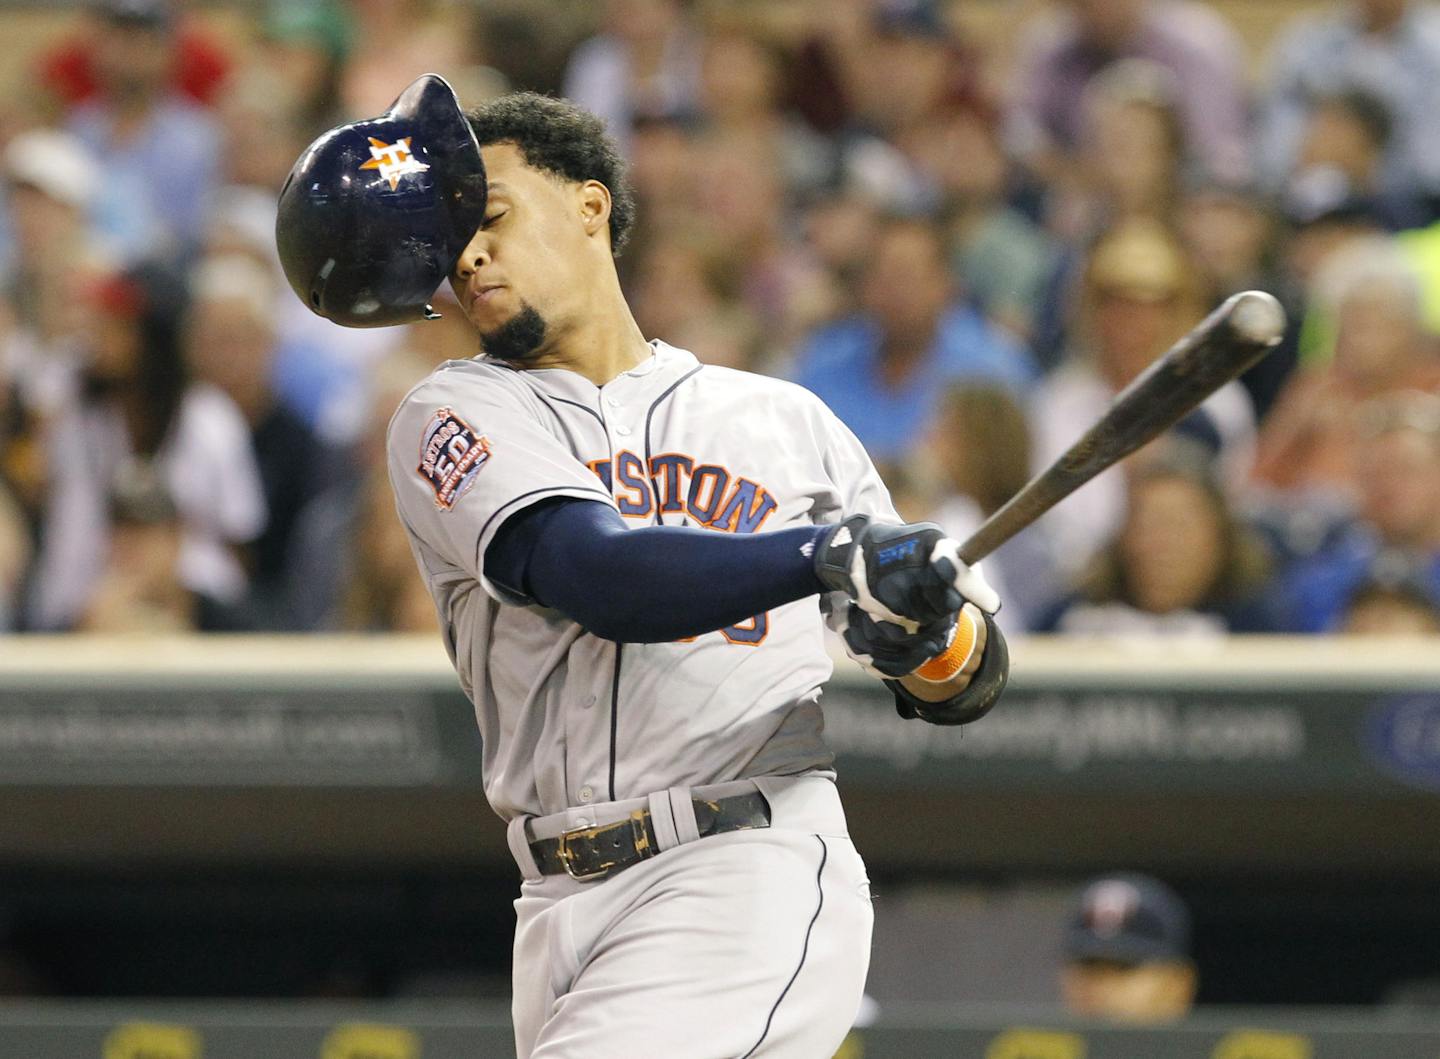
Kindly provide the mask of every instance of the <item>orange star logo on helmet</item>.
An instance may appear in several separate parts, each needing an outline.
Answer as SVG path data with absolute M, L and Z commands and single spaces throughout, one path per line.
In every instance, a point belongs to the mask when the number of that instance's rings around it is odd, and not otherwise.
M 427 171 L 430 167 L 416 159 L 411 149 L 411 137 L 405 137 L 391 144 L 386 143 L 373 137 L 368 137 L 372 158 L 358 167 L 367 170 L 378 170 L 381 177 L 389 182 L 391 189 L 396 190 L 401 176 Z

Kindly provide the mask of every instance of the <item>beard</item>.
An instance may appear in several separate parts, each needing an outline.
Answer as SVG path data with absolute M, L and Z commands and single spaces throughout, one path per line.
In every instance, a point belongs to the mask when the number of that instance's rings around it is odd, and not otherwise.
M 532 358 L 543 345 L 546 337 L 546 324 L 544 319 L 532 305 L 522 301 L 520 310 L 503 324 L 491 331 L 480 333 L 482 351 L 489 357 L 507 361 L 523 362 Z

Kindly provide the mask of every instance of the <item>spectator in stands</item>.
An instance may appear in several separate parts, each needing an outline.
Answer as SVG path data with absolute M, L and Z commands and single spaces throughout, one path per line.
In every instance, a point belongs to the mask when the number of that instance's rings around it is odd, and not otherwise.
M 237 73 L 218 111 L 223 143 L 222 165 L 218 179 L 221 186 L 211 201 L 207 219 L 210 227 L 224 221 L 227 204 L 223 196 L 236 187 L 260 190 L 272 202 L 296 159 L 308 141 L 305 120 L 298 104 L 268 68 L 250 67 Z
M 1322 102 L 1355 89 L 1382 102 L 1394 132 L 1388 138 L 1381 184 L 1384 190 L 1433 196 L 1440 192 L 1440 145 L 1432 133 L 1440 78 L 1440 9 L 1419 0 L 1354 0 L 1317 13 L 1300 16 L 1273 44 L 1271 66 L 1261 99 L 1255 142 L 1263 174 L 1272 185 L 1279 188 L 1296 167 L 1313 110 Z
M 1391 138 L 1392 126 L 1390 116 L 1382 101 L 1362 90 L 1352 88 L 1313 100 L 1297 154 L 1296 170 L 1302 172 L 1310 168 L 1329 167 L 1338 171 L 1358 194 L 1371 195 L 1376 192 L 1383 153 Z
M 477 32 L 480 42 L 480 60 L 516 90 L 534 91 L 541 94 L 560 95 L 565 67 L 574 44 L 574 17 L 577 11 L 589 11 L 591 4 L 579 9 L 558 3 L 537 5 L 529 0 L 494 0 L 483 5 L 467 5 L 477 22 Z
M 923 452 L 934 461 L 938 479 L 938 497 L 915 517 L 935 521 L 952 539 L 963 540 L 1022 488 L 1030 476 L 1031 448 L 1030 428 L 1022 404 L 1014 394 L 998 386 L 960 383 L 945 390 Z M 1006 542 L 985 562 L 986 576 L 1006 600 L 998 619 L 1007 633 L 1031 630 L 1038 617 L 1052 608 L 1062 589 L 1046 535 L 1033 525 Z
M 1410 389 L 1440 391 L 1440 353 L 1435 339 L 1424 332 L 1418 279 L 1409 263 L 1390 241 L 1378 238 L 1357 243 L 1332 258 L 1316 281 L 1318 308 L 1336 322 L 1333 359 L 1327 364 L 1307 367 L 1291 376 L 1261 430 L 1254 475 L 1258 481 L 1278 489 L 1292 491 L 1327 491 L 1348 497 L 1356 487 L 1353 436 L 1357 409 L 1365 402 L 1386 393 Z
M 339 96 L 342 117 L 348 120 L 378 114 L 386 109 L 405 85 L 427 72 L 436 72 L 456 83 L 465 83 L 475 60 L 468 5 L 439 3 L 435 0 L 350 0 L 343 9 L 351 22 L 350 47 L 340 71 Z
M 1357 194 L 1343 175 L 1334 169 L 1317 169 L 1298 174 L 1287 187 L 1279 203 L 1281 213 L 1288 225 L 1284 249 L 1285 264 L 1294 284 L 1305 290 L 1311 287 L 1327 262 L 1349 246 L 1386 233 L 1371 201 Z M 1312 339 L 1303 343 L 1306 354 L 1313 356 L 1325 339 Z
M 839 105 L 832 116 L 837 123 L 832 132 L 839 189 L 849 195 L 861 197 L 882 211 L 902 215 L 933 214 L 939 205 L 938 191 L 898 146 L 921 135 L 918 128 L 934 114 L 958 107 L 983 105 L 977 78 L 978 65 L 950 34 L 934 0 L 864 0 L 837 8 L 813 7 L 823 26 L 803 49 L 795 79 L 802 108 L 816 93 L 815 73 L 821 85 L 832 76 Z
M 80 631 L 123 634 L 192 632 L 197 628 L 197 600 L 185 587 L 177 573 L 183 530 L 178 512 L 166 486 L 163 473 L 152 461 L 129 463 L 116 481 L 109 498 L 110 543 L 103 572 L 78 624 Z
M 1361 247 L 1378 245 L 1387 235 L 1372 200 L 1357 195 L 1342 174 L 1332 169 L 1312 169 L 1300 174 L 1290 183 L 1278 205 L 1284 221 L 1283 236 L 1277 256 L 1278 282 L 1285 293 L 1294 334 L 1296 367 L 1327 363 L 1333 356 L 1335 337 L 1334 309 L 1317 296 L 1325 285 L 1320 278 L 1345 267 L 1338 264 L 1350 253 L 1361 254 Z M 1440 286 L 1436 286 L 1432 294 L 1440 300 Z M 1411 232 L 1395 236 L 1397 244 Z
M 204 229 L 209 196 L 215 185 L 221 143 L 214 119 L 194 102 L 175 93 L 171 76 L 177 49 L 175 14 L 167 0 L 125 0 L 103 5 L 95 43 L 96 94 L 73 110 L 68 126 L 96 156 L 104 176 L 98 196 L 98 225 L 127 263 L 158 256 L 175 262 L 195 251 Z
M 172 16 L 173 0 L 102 0 L 94 4 L 85 29 L 64 39 L 52 49 L 42 54 L 39 64 L 40 81 L 56 103 L 67 110 L 91 101 L 102 93 L 99 40 L 106 32 L 105 23 L 111 21 L 145 21 L 154 17 L 157 10 L 166 17 Z M 217 103 L 231 67 L 231 59 L 214 36 L 182 17 L 177 25 L 173 60 L 166 72 L 173 90 L 196 103 L 207 106 Z
M 702 37 L 680 0 L 605 0 L 599 32 L 572 51 L 565 77 L 564 95 L 606 121 L 608 130 L 628 153 L 630 132 L 638 119 L 693 118 L 699 108 Z
M 35 557 L 37 529 L 45 502 L 46 468 L 42 425 L 29 417 L 14 395 L 0 392 L 0 467 L 0 632 L 22 628 L 25 616 L 24 601 Z
M 1132 218 L 1148 218 L 1170 224 L 1175 218 L 1176 195 L 1183 185 L 1182 173 L 1187 159 L 1187 145 L 1175 80 L 1166 68 L 1144 60 L 1126 60 L 1112 64 L 1094 78 L 1087 89 L 1086 125 L 1081 145 L 1083 171 L 1089 179 L 1090 215 L 1093 221 L 1113 223 Z
M 1051 616 L 1054 631 L 1087 635 L 1217 637 L 1229 632 L 1264 631 L 1265 619 L 1258 601 L 1270 573 L 1268 559 L 1259 539 L 1235 517 L 1205 454 L 1192 443 L 1174 440 L 1139 454 L 1128 466 L 1131 474 L 1123 523 L 1117 535 L 1083 572 L 1074 596 Z
M 207 258 L 196 272 L 184 336 L 187 363 L 195 379 L 223 391 L 243 416 L 268 515 L 263 530 L 248 547 L 251 589 L 243 603 L 224 616 L 234 627 L 279 630 L 313 629 L 333 611 L 340 572 L 339 544 L 347 531 L 337 513 L 349 511 L 354 472 L 344 453 L 322 441 L 303 421 L 280 401 L 271 383 L 276 344 L 274 301 L 278 293 L 272 274 L 245 256 L 230 255 Z
M 875 136 L 895 137 L 938 109 L 975 103 L 981 96 L 979 56 L 952 33 L 936 0 L 838 0 L 832 3 L 809 5 L 810 24 L 799 47 L 791 78 L 791 97 L 811 127 L 830 136 L 854 137 L 858 133 L 869 133 L 865 145 L 868 150 L 884 143 Z
M 760 337 L 755 319 L 731 291 L 726 290 L 727 271 L 718 266 L 713 249 L 707 247 L 703 231 L 687 233 L 681 228 L 647 247 L 640 261 L 632 288 L 632 302 L 639 325 L 646 335 L 666 336 L 666 340 L 694 352 L 702 362 L 747 370 L 752 368 Z
M 790 234 L 787 192 L 773 146 L 746 138 L 735 140 L 718 137 L 707 138 L 698 150 L 697 161 L 705 177 L 704 195 L 695 202 L 691 217 L 704 224 L 719 256 L 719 266 L 734 279 L 738 295 L 759 323 L 767 341 L 781 348 L 792 348 L 832 309 L 827 282 L 819 265 Z
M 8 526 L 12 518 L 18 519 L 26 537 L 26 564 L 31 551 L 30 540 L 42 506 L 47 485 L 42 416 L 26 401 L 14 354 L 16 345 L 10 336 L 14 326 L 7 306 L 0 302 L 0 367 L 0 504 L 5 513 L 0 515 L 0 522 Z M 7 544 L 0 547 L 0 551 L 12 557 L 18 554 L 14 542 L 7 539 Z
M 696 203 L 701 172 L 697 158 L 697 147 L 691 126 L 672 119 L 639 119 L 634 124 L 630 141 L 629 179 L 638 204 L 636 228 L 630 237 L 627 252 L 617 263 L 624 270 L 632 260 L 630 249 L 643 249 L 652 240 L 678 226 L 693 226 L 696 222 Z
M 1296 364 L 1301 314 L 1299 293 L 1279 265 L 1280 239 L 1274 204 L 1252 182 L 1227 180 L 1210 174 L 1194 173 L 1183 187 L 1176 216 L 1178 230 L 1204 284 L 1206 304 L 1214 306 L 1241 290 L 1258 289 L 1273 293 L 1287 308 L 1287 329 L 1281 344 L 1241 377 L 1241 381 L 1252 399 L 1257 419 L 1263 420 Z
M 1190 957 L 1191 917 L 1183 901 L 1172 889 L 1153 877 L 1126 873 L 1099 877 L 1084 886 L 1067 925 L 1064 940 L 1065 963 L 1060 976 L 1065 1006 L 1075 1015 L 1124 1023 L 1162 1023 L 1180 1019 L 1192 1009 L 1197 985 L 1196 972 Z
M 878 0 L 870 4 L 869 33 L 862 37 L 864 53 L 854 55 L 846 65 L 846 83 L 855 111 L 851 121 L 855 127 L 871 129 L 892 140 L 938 109 L 954 105 L 979 102 L 978 57 L 958 41 L 945 22 L 941 5 L 934 0 Z
M 351 574 L 341 598 L 339 625 L 344 630 L 362 632 L 433 632 L 437 623 L 433 600 L 422 590 L 415 590 L 414 559 L 403 531 L 395 520 L 393 496 L 383 473 L 364 480 L 354 522 L 367 530 L 352 541 L 349 556 Z
M 861 287 L 861 313 L 819 329 L 803 346 L 794 371 L 797 380 L 822 398 L 857 435 L 875 461 L 889 464 L 904 459 L 926 430 L 945 384 L 964 379 L 994 381 L 1021 392 L 1035 376 L 1029 353 L 957 298 L 938 232 L 922 220 L 889 221 L 877 236 Z
M 1341 176 L 1352 193 L 1367 200 L 1378 224 L 1393 232 L 1425 225 L 1430 215 L 1424 200 L 1414 190 L 1384 187 L 1383 167 L 1386 148 L 1393 138 L 1392 119 L 1383 102 L 1366 91 L 1353 88 L 1316 100 L 1309 114 L 1297 158 L 1296 171 L 1302 179 L 1306 173 L 1327 172 Z
M 1040 384 L 1029 409 L 1035 431 L 1034 459 L 1037 470 L 1056 459 L 1095 421 L 1116 395 L 1202 317 L 1205 306 L 1196 271 L 1175 234 L 1153 221 L 1132 220 L 1106 232 L 1093 246 L 1083 269 L 1073 344 L 1063 364 Z M 1055 553 L 1069 574 L 1075 574 L 1121 528 L 1126 505 L 1124 475 L 1113 473 L 1101 476 L 1052 510 L 1041 523 L 1053 537 Z M 1249 473 L 1255 431 L 1253 411 L 1243 388 L 1232 382 L 1215 394 L 1181 424 L 1178 431 L 1206 445 L 1217 457 L 1226 483 Z
M 901 145 L 940 198 L 939 222 L 947 238 L 951 266 L 967 296 L 990 318 L 1020 337 L 1029 337 L 1048 277 L 1056 265 L 1056 251 L 1045 231 L 1008 202 L 1012 182 L 1009 164 L 1001 144 L 996 116 L 990 108 L 975 105 L 938 108 L 903 135 Z
M 1284 630 L 1298 632 L 1321 632 L 1337 630 L 1355 592 L 1373 576 L 1378 564 L 1416 571 L 1429 601 L 1440 605 L 1440 395 L 1411 392 L 1388 395 L 1362 406 L 1356 414 L 1359 424 L 1355 443 L 1356 479 L 1358 491 L 1357 517 L 1350 530 L 1314 556 L 1297 562 L 1273 591 L 1276 614 Z
M 807 267 L 792 303 L 788 326 L 796 332 L 785 341 L 776 341 L 777 336 L 762 327 L 760 370 L 783 376 L 793 375 L 794 358 L 809 334 L 831 321 L 854 312 L 862 299 L 860 290 L 886 215 L 870 197 L 851 187 L 821 194 L 798 206 L 788 219 L 794 237 L 791 250 L 801 252 Z
M 1046 223 L 1066 248 L 1050 278 L 1037 314 L 1036 353 L 1051 367 L 1075 338 L 1070 333 L 1075 323 L 1072 293 L 1084 264 L 1084 246 L 1105 230 L 1130 220 L 1152 221 L 1171 228 L 1178 223 L 1176 203 L 1189 151 L 1176 95 L 1178 89 L 1169 71 L 1155 63 L 1134 58 L 1115 62 L 1092 79 L 1087 88 L 1081 139 L 1066 167 L 1047 180 Z
M 873 202 L 859 194 L 840 192 L 817 198 L 806 206 L 799 219 L 807 252 L 816 260 L 834 285 L 836 293 L 834 315 L 838 315 L 845 306 L 857 304 L 863 275 L 882 225 L 883 216 Z
M 1277 237 L 1273 206 L 1255 186 L 1243 181 L 1231 181 L 1204 173 L 1193 177 L 1181 188 L 1180 208 L 1177 212 L 1177 227 L 1187 250 L 1205 281 L 1205 301 L 1217 304 L 1231 294 L 1248 289 L 1274 290 L 1282 284 L 1274 275 L 1272 258 Z
M 15 631 L 19 625 L 25 578 L 29 568 L 33 552 L 30 527 L 24 510 L 5 484 L 4 476 L 0 474 L 0 634 Z
M 374 426 L 366 418 L 370 411 L 368 385 L 372 367 L 397 341 L 389 328 L 356 329 L 337 325 L 317 315 L 284 288 L 274 237 L 276 198 L 273 186 L 264 188 L 233 183 L 218 190 L 203 247 L 207 256 L 241 254 L 272 273 L 282 295 L 272 305 L 276 343 L 273 359 L 273 385 L 282 403 L 328 444 L 344 448 Z M 450 299 L 447 286 L 437 293 L 443 320 L 424 324 L 418 331 L 429 341 L 440 333 L 453 338 L 457 324 L 469 343 L 455 348 L 452 355 L 468 357 L 477 353 L 473 329 L 465 333 L 463 313 L 446 311 L 443 303 Z
M 1415 268 L 1420 279 L 1422 294 L 1422 308 L 1427 329 L 1433 334 L 1440 334 L 1440 220 L 1423 228 L 1401 232 L 1396 235 L 1397 243 Z
M 180 515 L 183 528 L 177 567 L 181 582 L 190 592 L 222 605 L 236 605 L 247 589 L 247 576 L 238 551 L 265 528 L 264 498 L 242 415 L 225 394 L 209 384 L 189 382 L 181 355 L 178 330 L 185 311 L 185 288 L 171 273 L 154 266 L 138 266 L 116 276 L 93 293 L 94 309 L 88 361 L 80 391 L 48 425 L 46 443 L 48 489 L 35 576 L 27 603 L 28 625 L 53 631 L 72 627 L 88 607 L 109 550 L 108 499 L 116 483 L 137 464 L 155 464 Z
M 53 413 L 79 368 L 80 334 L 84 325 L 84 300 L 76 297 L 110 262 L 88 222 L 87 213 L 101 187 L 102 175 L 89 151 L 74 136 L 51 130 L 34 130 L 17 135 L 4 149 L 3 166 L 13 239 L 13 262 L 5 279 L 6 325 L 1 356 L 24 409 L 42 416 Z
M 1440 632 L 1440 605 L 1432 595 L 1424 570 L 1409 570 L 1403 562 L 1398 569 L 1389 569 L 1390 563 L 1378 562 L 1368 578 L 1350 597 L 1340 629 L 1347 634 L 1397 636 L 1431 636 Z
M 305 142 L 346 119 L 341 112 L 340 81 L 353 42 L 354 26 L 348 8 L 334 0 L 279 0 L 270 4 L 263 27 L 258 64 L 247 79 L 250 96 L 258 95 L 257 75 L 261 76 L 270 96 L 283 98 L 288 120 L 303 132 L 302 142 L 291 153 L 291 162 Z
M 1172 74 L 1186 138 L 1207 170 L 1229 175 L 1244 171 L 1248 158 L 1242 45 L 1232 29 L 1209 5 L 1187 0 L 1068 0 L 1059 11 L 1028 26 L 1021 43 L 1013 104 L 1009 119 L 1009 140 L 1013 149 L 1045 179 L 1060 175 L 1082 142 L 1087 90 L 1093 78 L 1113 62 L 1125 58 L 1146 59 Z
M 753 36 L 737 32 L 712 35 L 705 41 L 701 70 L 699 108 L 702 136 L 726 143 L 747 142 L 759 146 L 775 159 L 789 195 L 805 196 L 833 182 L 837 161 L 837 145 L 824 139 L 803 122 L 787 113 L 781 99 L 783 72 L 778 54 Z
M 347 565 L 336 624 L 348 631 L 434 632 L 437 622 L 433 600 L 414 570 L 414 561 L 404 529 L 395 516 L 393 493 L 389 485 L 383 436 L 372 430 L 359 444 L 362 480 L 351 526 L 353 538 L 344 550 Z M 379 363 L 374 376 L 372 422 L 385 418 L 433 366 L 403 347 Z

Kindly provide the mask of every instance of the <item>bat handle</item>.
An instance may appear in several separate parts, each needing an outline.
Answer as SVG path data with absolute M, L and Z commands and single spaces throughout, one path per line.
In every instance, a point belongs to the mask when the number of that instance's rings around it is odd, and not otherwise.
M 995 518 L 993 514 L 974 532 L 962 542 L 957 544 L 956 549 L 958 561 L 968 566 L 973 566 L 988 557 L 1007 537 L 996 533 Z

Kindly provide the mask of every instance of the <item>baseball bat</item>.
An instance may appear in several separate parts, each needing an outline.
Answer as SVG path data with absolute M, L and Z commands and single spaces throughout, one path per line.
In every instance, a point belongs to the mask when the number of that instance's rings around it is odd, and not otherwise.
M 1280 342 L 1285 326 L 1285 312 L 1273 295 L 1259 291 L 1246 291 L 1232 295 L 1125 388 L 1096 423 L 1056 461 L 1033 478 L 958 547 L 958 556 L 968 565 L 979 561 L 1081 486 L 1175 424 L 1225 383 L 1240 375 Z

